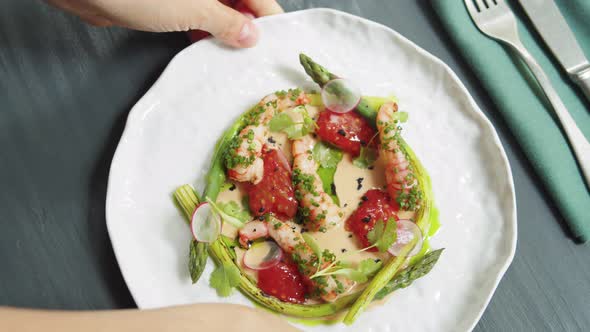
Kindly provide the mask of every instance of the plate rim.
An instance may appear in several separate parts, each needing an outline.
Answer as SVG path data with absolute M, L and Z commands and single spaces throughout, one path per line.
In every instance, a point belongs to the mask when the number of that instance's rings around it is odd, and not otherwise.
M 373 28 L 383 29 L 397 38 L 440 68 L 456 83 L 459 90 L 466 98 L 469 108 L 467 112 L 476 115 L 478 120 L 491 134 L 492 141 L 500 155 L 508 182 L 511 212 L 509 218 L 509 224 L 512 237 L 509 243 L 509 253 L 499 270 L 493 282 L 493 286 L 467 331 L 471 331 L 477 325 L 496 291 L 499 284 L 512 262 L 516 251 L 518 234 L 517 219 L 517 206 L 513 175 L 510 163 L 495 127 L 481 109 L 455 72 L 443 61 L 393 29 L 383 24 L 342 11 L 330 8 L 309 8 L 266 17 L 256 18 L 255 22 L 260 22 L 276 20 L 288 20 L 296 16 L 316 13 L 343 16 L 351 20 L 355 20 Z M 114 200 L 113 188 L 114 176 L 119 166 L 123 148 L 126 144 L 132 128 L 140 120 L 141 114 L 145 113 L 146 109 L 143 104 L 155 93 L 167 78 L 168 74 L 181 58 L 208 43 L 216 43 L 215 39 L 209 37 L 187 46 L 173 57 L 153 84 L 131 108 L 128 114 L 125 125 L 110 165 L 105 203 L 105 217 L 108 235 L 119 269 L 127 287 L 138 309 L 144 309 L 128 279 L 125 267 L 120 263 L 121 257 L 116 248 L 120 246 L 114 236 L 111 224 L 113 221 L 110 202 Z

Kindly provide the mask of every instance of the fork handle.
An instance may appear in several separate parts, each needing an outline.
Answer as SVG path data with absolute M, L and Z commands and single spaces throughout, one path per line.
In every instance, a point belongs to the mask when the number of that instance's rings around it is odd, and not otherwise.
M 578 85 L 584 93 L 587 99 L 590 101 L 590 65 L 587 65 L 584 69 L 574 74 L 572 74 L 574 80 Z
M 545 95 L 551 104 L 565 132 L 583 175 L 587 187 L 590 188 L 590 144 L 571 116 L 547 77 L 540 66 L 522 44 L 509 44 L 512 48 L 520 54 L 522 58 L 530 69 L 541 87 Z M 585 84 L 590 85 L 590 76 Z M 588 93 L 587 89 L 584 93 Z

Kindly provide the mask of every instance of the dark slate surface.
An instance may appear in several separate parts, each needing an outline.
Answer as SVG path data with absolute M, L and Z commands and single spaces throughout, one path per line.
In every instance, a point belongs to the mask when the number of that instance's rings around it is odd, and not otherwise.
M 183 34 L 154 34 L 115 29 L 91 28 L 37 0 L 5 0 L 0 3 L 0 305 L 46 308 L 79 309 L 126 308 L 135 306 L 121 276 L 106 232 L 104 209 L 108 169 L 129 109 L 151 85 L 174 54 L 187 45 Z M 588 245 L 577 245 L 566 236 L 560 219 L 501 119 L 497 117 L 493 105 L 453 48 L 425 0 L 337 0 L 282 0 L 282 4 L 288 11 L 313 7 L 332 7 L 371 19 L 391 27 L 449 64 L 461 78 L 498 130 L 512 165 L 518 200 L 519 240 L 516 257 L 475 331 L 590 331 L 590 249 Z

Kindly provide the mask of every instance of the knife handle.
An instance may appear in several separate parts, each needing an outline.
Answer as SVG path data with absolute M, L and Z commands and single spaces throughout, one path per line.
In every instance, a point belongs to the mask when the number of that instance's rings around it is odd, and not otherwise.
M 584 93 L 587 99 L 590 101 L 590 65 L 587 66 L 581 70 L 576 72 L 577 73 L 572 74 L 574 80 L 579 86 Z

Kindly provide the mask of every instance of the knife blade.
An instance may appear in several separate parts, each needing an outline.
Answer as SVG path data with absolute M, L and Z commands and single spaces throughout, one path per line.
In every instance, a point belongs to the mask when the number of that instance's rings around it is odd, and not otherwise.
M 519 0 L 520 3 L 533 25 L 549 48 L 554 56 L 569 75 L 572 80 L 578 84 L 590 101 L 590 64 L 588 61 L 559 9 L 553 0 Z

